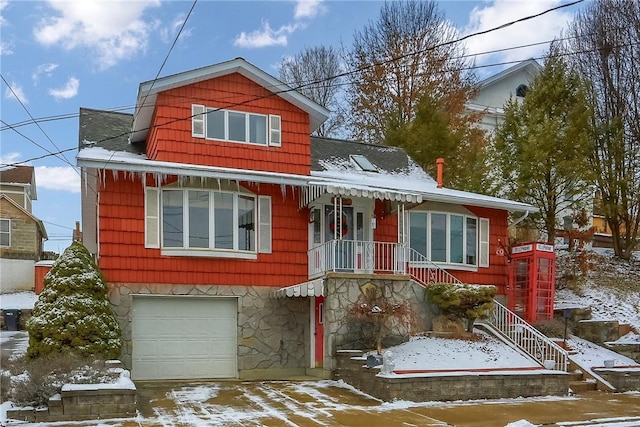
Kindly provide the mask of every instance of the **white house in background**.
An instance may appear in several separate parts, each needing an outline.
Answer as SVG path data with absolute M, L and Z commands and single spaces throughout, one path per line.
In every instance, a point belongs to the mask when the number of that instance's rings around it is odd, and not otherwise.
M 542 67 L 535 59 L 528 59 L 502 71 L 482 81 L 477 95 L 471 102 L 467 103 L 467 108 L 472 111 L 477 112 L 486 112 L 481 123 L 482 128 L 492 133 L 495 131 L 496 127 L 502 123 L 504 119 L 504 106 L 510 97 L 519 98 L 523 98 L 531 83 L 535 76 L 541 71 Z
M 0 170 L 0 291 L 4 293 L 19 290 L 28 290 L 34 288 L 34 264 L 42 258 L 43 248 L 43 241 L 47 239 L 47 234 L 43 223 L 32 214 L 32 201 L 37 199 L 35 172 L 33 166 L 18 166 L 11 168 Z

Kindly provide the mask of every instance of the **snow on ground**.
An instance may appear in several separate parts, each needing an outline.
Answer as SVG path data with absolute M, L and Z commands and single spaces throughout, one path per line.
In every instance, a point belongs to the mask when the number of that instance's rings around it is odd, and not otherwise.
M 614 360 L 614 366 L 623 366 L 638 365 L 634 360 L 622 355 L 575 336 L 571 336 L 567 341 L 568 346 L 578 353 L 571 356 L 579 365 L 586 368 L 603 367 L 605 360 Z
M 0 308 L 4 310 L 5 309 L 33 309 L 38 297 L 34 292 L 28 291 L 22 291 L 20 292 L 8 293 L 4 293 L 0 294 Z
M 395 370 L 462 370 L 535 367 L 541 367 L 538 364 L 497 339 L 479 330 L 474 330 L 481 339 L 474 341 L 436 337 L 414 337 L 408 342 L 383 351 L 383 356 L 390 350 L 395 366 Z

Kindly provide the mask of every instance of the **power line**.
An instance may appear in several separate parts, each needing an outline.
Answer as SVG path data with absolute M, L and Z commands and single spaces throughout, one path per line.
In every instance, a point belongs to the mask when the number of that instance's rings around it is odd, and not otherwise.
M 228 105 L 226 108 L 241 106 L 254 101 L 293 91 L 297 91 L 307 86 L 344 77 L 364 71 L 373 67 L 394 62 L 404 58 L 422 53 L 465 40 L 473 37 L 490 33 L 546 14 L 559 9 L 575 5 L 585 0 L 577 0 L 573 2 L 551 8 L 536 14 L 527 16 L 489 29 L 469 34 L 458 39 L 445 42 L 416 51 L 408 53 L 392 58 L 352 70 L 343 72 L 336 75 L 301 84 L 296 87 L 275 91 L 268 94 L 241 102 Z M 168 125 L 180 121 L 192 119 L 195 115 L 190 115 L 186 117 L 173 119 L 163 123 L 150 126 L 139 131 L 147 130 Z M 5 164 L 2 166 L 10 166 L 22 164 L 30 161 L 37 160 L 74 149 L 74 148 L 59 151 L 59 152 L 9 164 Z M 130 135 L 130 131 L 102 139 L 95 143 L 105 142 L 114 139 Z M 478 66 L 472 66 L 464 69 L 474 69 L 520 62 L 521 61 L 514 61 L 495 64 Z M 495 52 L 507 50 L 508 49 L 500 49 Z M 110 159 L 106 161 L 105 166 L 110 162 Z M 481 54 L 494 53 L 490 51 Z M 218 108 L 211 111 L 216 111 L 223 108 Z M 191 9 L 195 6 L 195 1 Z
M 7 81 L 1 73 L 0 77 L 2 80 L 25 111 L 32 121 L 34 118 L 30 112 L 20 98 L 16 94 L 11 86 Z M 60 149 L 53 141 L 40 125 L 37 122 L 36 125 L 54 147 L 56 150 L 60 151 Z M 79 175 L 79 173 L 66 157 L 62 154 L 62 160 L 74 168 Z M 24 137 L 31 142 L 35 143 L 32 139 L 27 137 L 16 130 L 12 129 L 20 135 Z M 36 143 L 37 146 L 44 149 L 43 147 Z

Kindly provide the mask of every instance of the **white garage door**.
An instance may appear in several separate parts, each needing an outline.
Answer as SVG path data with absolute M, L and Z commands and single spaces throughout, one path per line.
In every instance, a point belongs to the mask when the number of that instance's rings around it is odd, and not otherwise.
M 132 378 L 139 380 L 224 378 L 236 378 L 237 371 L 237 300 L 233 298 L 167 297 L 144 297 L 134 296 L 133 302 L 132 338 L 133 342 L 132 367 Z

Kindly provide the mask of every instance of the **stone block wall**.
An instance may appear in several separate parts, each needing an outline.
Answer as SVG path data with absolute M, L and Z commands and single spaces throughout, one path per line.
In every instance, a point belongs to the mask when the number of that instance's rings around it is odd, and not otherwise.
M 623 368 L 605 369 L 596 369 L 595 372 L 602 377 L 614 387 L 616 392 L 633 391 L 640 390 L 640 367 L 636 368 L 631 368 L 627 369 Z
M 389 375 L 380 377 L 378 368 L 366 368 L 364 359 L 353 352 L 338 352 L 334 379 L 340 379 L 366 393 L 385 401 L 406 400 L 418 402 L 423 401 L 443 401 L 510 398 L 554 395 L 559 396 L 567 395 L 569 387 L 569 374 L 562 372 L 541 371 L 537 373 L 525 373 L 519 372 L 513 375 L 507 373 L 475 375 L 468 375 L 408 377 Z
M 617 353 L 633 359 L 635 362 L 640 364 L 640 343 L 636 344 L 620 344 L 608 342 L 609 343 L 603 343 L 605 347 Z
M 291 375 L 296 370 L 302 373 L 310 365 L 309 354 L 310 305 L 308 298 L 290 298 L 276 299 L 271 296 L 273 288 L 260 286 L 170 285 L 162 284 L 110 284 L 110 299 L 122 332 L 123 345 L 121 359 L 125 367 L 132 369 L 132 294 L 153 295 L 226 296 L 238 298 L 238 368 L 240 377 L 261 377 L 256 371 L 273 376 L 276 372 L 281 371 Z
M 336 351 L 363 348 L 374 349 L 375 345 L 370 336 L 372 325 L 350 319 L 347 315 L 349 308 L 358 301 L 362 286 L 371 284 L 379 289 L 385 298 L 396 301 L 409 301 L 414 314 L 415 322 L 410 328 L 401 325 L 395 330 L 386 330 L 387 337 L 383 342 L 384 347 L 400 344 L 402 340 L 408 338 L 408 334 L 424 332 L 430 329 L 432 320 L 437 311 L 434 307 L 426 302 L 424 288 L 410 280 L 408 276 L 394 275 L 375 275 L 330 273 L 325 280 L 325 319 L 325 369 L 333 370 L 336 366 Z
M 619 337 L 619 322 L 616 320 L 583 320 L 578 322 L 574 333 L 579 337 L 600 345 L 608 341 L 616 341 Z
M 61 393 L 49 398 L 48 407 L 35 408 L 29 407 L 11 409 L 7 411 L 7 419 L 36 423 L 86 420 L 135 417 L 137 412 L 136 389 L 132 381 L 128 379 L 128 370 L 125 376 L 121 375 L 118 384 L 88 384 L 84 385 L 68 384 L 63 385 Z

